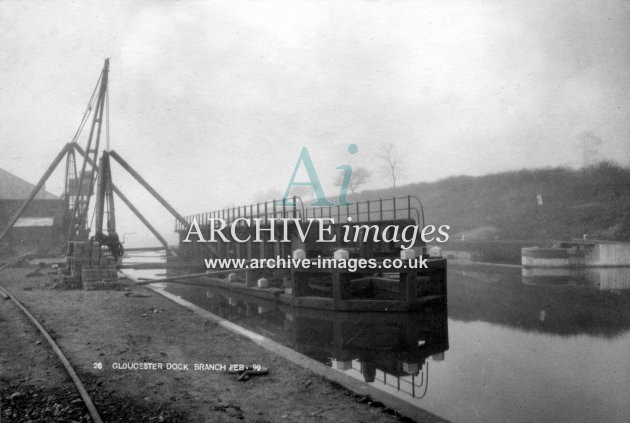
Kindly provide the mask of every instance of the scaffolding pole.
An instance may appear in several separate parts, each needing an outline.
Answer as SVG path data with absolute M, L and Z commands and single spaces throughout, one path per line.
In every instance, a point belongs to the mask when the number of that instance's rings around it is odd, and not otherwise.
M 112 184 L 112 187 L 114 192 L 138 218 L 153 234 L 160 242 L 164 247 L 166 249 L 168 249 L 168 245 L 166 241 L 152 225 L 148 221 L 140 212 L 128 199 L 117 187 Z
M 53 161 L 32 191 L 19 209 L 12 218 L 7 226 L 0 235 L 0 241 L 4 238 L 9 231 L 14 225 L 28 206 L 39 192 L 45 183 L 72 146 L 72 143 L 67 143 Z
M 128 172 L 157 200 L 181 223 L 186 227 L 189 223 L 164 199 L 161 195 L 150 186 L 147 181 L 138 174 L 123 158 L 119 156 L 117 152 L 112 149 L 109 153 L 111 157 L 112 157 Z
M 167 249 L 167 243 L 163 237 L 157 231 L 123 193 L 119 189 L 112 181 L 111 186 L 113 191 L 128 207 L 154 235 L 160 242 Z M 85 157 L 85 152 L 77 143 L 73 143 L 71 146 L 76 149 L 81 156 Z M 99 166 L 93 166 L 95 170 L 99 170 Z M 88 158 L 88 161 L 92 160 Z

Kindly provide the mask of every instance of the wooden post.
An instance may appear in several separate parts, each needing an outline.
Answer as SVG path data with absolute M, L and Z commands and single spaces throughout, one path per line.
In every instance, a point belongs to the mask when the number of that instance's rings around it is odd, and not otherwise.
M 291 272 L 290 286 L 292 290 L 292 295 L 297 298 L 298 297 L 303 296 L 304 291 L 303 288 L 303 284 L 306 278 L 304 273 L 292 269 Z
M 178 220 L 185 226 L 187 226 L 186 220 L 154 189 L 121 157 L 120 157 L 116 151 L 112 150 L 109 154 L 142 185 L 145 189 L 150 192 L 157 201 L 161 204 Z
M 63 158 L 69 149 L 71 144 L 66 144 L 45 172 L 22 205 L 14 215 L 6 227 L 0 235 L 0 240 L 2 240 L 17 221 L 25 210 L 30 204 L 35 197 Z
M 341 276 L 339 272 L 333 272 L 332 275 L 333 298 L 335 309 L 339 309 L 342 302 L 342 280 Z
M 400 300 L 404 303 L 408 305 L 412 303 L 416 299 L 417 295 L 416 279 L 417 275 L 417 269 L 407 269 L 407 272 L 401 272 L 400 275 L 399 290 Z
M 169 247 L 166 241 L 159 233 L 148 221 L 140 212 L 127 198 L 117 187 L 113 186 L 113 190 L 117 195 L 138 218 L 152 233 L 160 242 L 165 248 Z

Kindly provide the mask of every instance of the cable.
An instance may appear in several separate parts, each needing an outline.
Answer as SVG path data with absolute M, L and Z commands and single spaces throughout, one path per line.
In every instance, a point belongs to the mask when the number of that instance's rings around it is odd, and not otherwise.
M 76 227 L 78 232 L 81 224 L 86 217 L 87 210 L 93 192 L 94 174 L 98 152 L 98 142 L 100 138 L 100 133 L 102 125 L 103 111 L 107 86 L 106 69 L 107 71 L 107 61 L 106 66 L 100 74 L 94 91 L 88 107 L 89 112 L 92 108 L 92 103 L 96 102 L 96 111 L 92 120 L 92 124 L 83 162 L 79 179 L 78 186 L 77 197 L 80 197 L 82 191 L 84 179 L 91 151 L 92 138 L 97 121 L 98 123 L 98 132 L 94 149 L 94 158 L 92 166 L 92 177 L 90 183 L 90 189 L 85 200 L 85 207 L 83 211 L 79 210 L 81 206 L 79 202 L 76 203 L 72 214 L 69 226 L 68 239 L 73 239 L 75 234 L 75 219 L 79 217 L 79 222 Z M 81 123 L 80 127 L 76 135 L 77 137 L 87 121 L 87 114 L 84 114 L 84 118 Z M 97 90 L 99 93 L 95 100 Z M 77 139 L 74 139 L 75 144 Z
M 110 151 L 110 122 L 109 105 L 110 107 L 109 100 L 109 78 L 108 81 L 108 85 L 106 88 L 106 108 L 105 112 L 106 116 L 106 151 Z
M 93 228 L 95 218 L 96 210 L 96 206 L 92 211 L 92 216 L 90 220 L 90 223 L 87 229 L 87 234 L 89 238 L 89 234 L 91 231 L 92 226 Z M 83 218 L 81 218 L 79 224 L 79 225 L 83 222 Z
M 72 139 L 72 142 L 77 142 L 78 138 L 80 135 L 84 127 L 93 108 L 94 103 L 97 91 L 101 81 L 104 72 L 101 72 L 89 101 L 84 112 L 82 119 L 76 132 Z

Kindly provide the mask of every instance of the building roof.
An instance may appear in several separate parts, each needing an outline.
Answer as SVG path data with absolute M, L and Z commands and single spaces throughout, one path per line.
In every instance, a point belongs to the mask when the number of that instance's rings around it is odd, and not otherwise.
M 34 185 L 0 168 L 0 200 L 25 200 L 29 195 L 34 187 Z M 34 199 L 39 199 L 58 200 L 58 197 L 46 191 L 44 186 L 40 190 Z

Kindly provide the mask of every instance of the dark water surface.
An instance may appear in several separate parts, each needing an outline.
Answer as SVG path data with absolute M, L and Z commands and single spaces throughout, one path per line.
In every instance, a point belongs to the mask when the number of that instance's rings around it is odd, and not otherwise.
M 421 313 L 338 313 L 294 308 L 215 288 L 168 284 L 169 291 L 216 314 L 272 339 L 431 412 L 456 422 L 629 422 L 630 416 L 630 269 L 606 269 L 595 272 L 568 272 L 535 274 L 511 268 L 449 265 L 448 308 L 434 308 Z

